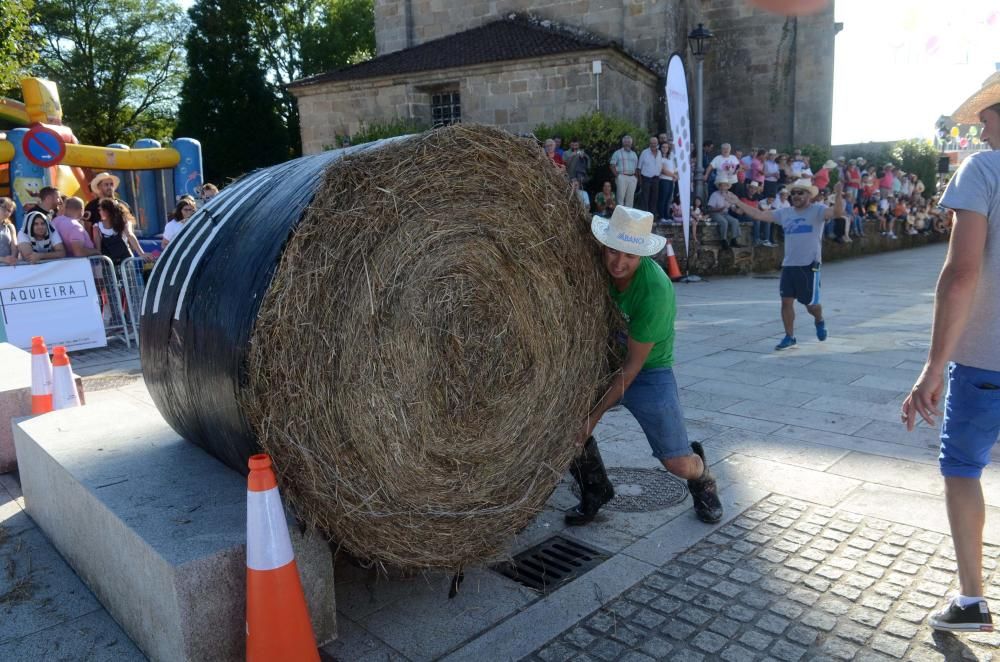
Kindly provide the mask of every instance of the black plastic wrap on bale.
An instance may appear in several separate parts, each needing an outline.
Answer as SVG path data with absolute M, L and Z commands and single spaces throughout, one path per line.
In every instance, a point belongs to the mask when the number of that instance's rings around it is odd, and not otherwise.
M 192 216 L 183 232 L 170 243 L 158 260 L 148 282 L 142 304 L 140 347 L 143 376 L 156 407 L 175 431 L 239 472 L 247 473 L 247 457 L 261 450 L 238 402 L 238 394 L 246 382 L 246 358 L 260 304 L 269 287 L 286 244 L 323 181 L 322 174 L 329 165 L 344 156 L 386 143 L 382 141 L 301 158 L 252 173 L 227 187 Z

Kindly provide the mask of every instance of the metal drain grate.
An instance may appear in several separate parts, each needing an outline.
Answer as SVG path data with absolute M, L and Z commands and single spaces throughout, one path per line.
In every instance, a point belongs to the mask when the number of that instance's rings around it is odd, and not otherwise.
M 602 508 L 622 512 L 646 512 L 665 509 L 682 502 L 687 497 L 687 489 L 685 484 L 662 470 L 650 469 L 613 467 L 607 470 L 608 475 L 615 488 L 615 497 Z M 574 480 L 570 488 L 576 496 L 580 496 L 579 485 Z
M 575 579 L 606 560 L 608 555 L 571 539 L 561 536 L 554 536 L 539 544 L 514 556 L 512 560 L 494 566 L 494 570 L 529 588 L 546 593 Z

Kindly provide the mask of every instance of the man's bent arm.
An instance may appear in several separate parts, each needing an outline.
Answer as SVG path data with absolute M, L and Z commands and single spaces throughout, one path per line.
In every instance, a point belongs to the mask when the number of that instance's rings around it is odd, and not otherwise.
M 655 343 L 641 343 L 634 340 L 630 337 L 628 341 L 628 350 L 624 366 L 614 377 L 608 389 L 602 398 L 589 414 L 588 417 L 594 427 L 608 410 L 621 400 L 624 394 L 640 371 Z
M 777 218 L 771 211 L 764 211 L 744 203 L 734 195 L 731 197 L 727 196 L 727 200 L 739 207 L 741 211 L 754 220 L 773 223 L 779 223 Z

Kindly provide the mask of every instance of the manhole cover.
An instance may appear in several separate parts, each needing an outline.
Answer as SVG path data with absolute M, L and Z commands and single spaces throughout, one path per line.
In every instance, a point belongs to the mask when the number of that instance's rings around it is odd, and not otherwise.
M 554 536 L 539 544 L 514 556 L 512 560 L 494 566 L 494 570 L 527 587 L 546 593 L 578 577 L 609 558 L 607 554 L 564 536 Z
M 116 375 L 96 376 L 83 378 L 85 392 L 92 392 L 113 389 L 132 384 L 142 379 L 142 374 L 114 374 Z
M 616 467 L 608 469 L 607 473 L 615 488 L 615 497 L 604 508 L 621 512 L 646 512 L 665 509 L 682 502 L 687 497 L 687 489 L 684 483 L 661 470 L 634 468 L 622 468 Z M 580 496 L 579 486 L 574 479 L 571 488 L 576 497 Z

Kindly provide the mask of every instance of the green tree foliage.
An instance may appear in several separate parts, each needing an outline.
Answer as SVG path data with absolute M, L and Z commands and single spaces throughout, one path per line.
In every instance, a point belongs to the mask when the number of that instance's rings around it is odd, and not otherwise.
M 651 134 L 646 130 L 622 118 L 596 112 L 575 118 L 563 120 L 552 125 L 538 125 L 533 133 L 540 142 L 548 138 L 561 137 L 564 150 L 568 147 L 569 141 L 575 138 L 579 139 L 581 146 L 591 157 L 590 182 L 588 187 L 598 191 L 605 181 L 610 179 L 610 170 L 608 166 L 611 156 L 621 145 L 621 138 L 625 135 L 632 135 L 634 148 L 638 151 L 644 149 Z
M 17 87 L 20 79 L 25 75 L 37 59 L 37 40 L 30 29 L 30 23 L 34 0 L 3 0 L 3 7 L 0 11 L 0 90 Z
M 933 146 L 922 140 L 903 140 L 894 144 L 891 151 L 894 162 L 901 167 L 903 171 L 917 175 L 919 180 L 923 182 L 925 189 L 923 196 L 929 198 L 936 194 L 937 169 L 938 153 Z
M 183 85 L 176 134 L 199 139 L 202 144 L 206 179 L 219 183 L 255 168 L 285 161 L 290 155 L 287 134 L 280 115 L 278 98 L 266 78 L 259 51 L 252 41 L 252 27 L 249 17 L 257 4 L 252 0 L 201 0 L 189 10 L 192 27 L 186 38 L 188 76 Z
M 129 143 L 141 137 L 168 138 L 183 73 L 183 41 L 187 23 L 179 6 L 170 0 L 38 0 L 33 30 L 40 41 L 40 57 L 35 67 L 36 73 L 58 83 L 65 121 L 82 142 L 101 145 L 117 142 Z
M 360 131 L 351 136 L 339 135 L 335 136 L 335 144 L 324 146 L 325 151 L 342 147 L 345 141 L 357 145 L 391 137 L 420 133 L 431 128 L 426 124 L 416 119 L 399 118 L 380 122 L 362 123 Z
M 254 6 L 249 15 L 253 39 L 259 49 L 270 80 L 281 102 L 280 111 L 288 133 L 288 143 L 294 153 L 300 153 L 300 126 L 296 99 L 284 88 L 293 80 L 339 68 L 370 57 L 374 51 L 374 11 L 373 0 L 283 0 L 269 3 L 249 3 Z

